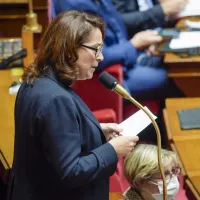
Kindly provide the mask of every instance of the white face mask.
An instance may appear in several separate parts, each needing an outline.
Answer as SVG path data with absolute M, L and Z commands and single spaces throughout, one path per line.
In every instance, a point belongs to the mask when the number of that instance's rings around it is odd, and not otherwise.
M 170 181 L 167 185 L 167 198 L 168 200 L 172 200 L 177 193 L 178 193 L 180 184 L 179 183 L 179 182 L 177 177 L 173 175 Z M 163 200 L 163 181 L 159 181 L 157 184 L 155 183 L 152 184 L 156 184 L 158 187 L 160 193 L 158 194 L 152 194 L 152 197 L 156 200 Z

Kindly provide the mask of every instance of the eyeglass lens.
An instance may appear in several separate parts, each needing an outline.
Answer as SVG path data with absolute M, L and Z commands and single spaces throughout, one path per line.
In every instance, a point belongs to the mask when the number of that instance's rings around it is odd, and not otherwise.
M 166 183 L 169 183 L 173 175 L 175 176 L 179 176 L 181 171 L 181 168 L 180 168 L 176 167 L 178 168 L 173 168 L 171 172 L 167 171 L 168 172 L 165 172 Z
M 99 46 L 97 47 L 96 58 L 99 57 L 99 56 L 102 52 L 103 46 Z

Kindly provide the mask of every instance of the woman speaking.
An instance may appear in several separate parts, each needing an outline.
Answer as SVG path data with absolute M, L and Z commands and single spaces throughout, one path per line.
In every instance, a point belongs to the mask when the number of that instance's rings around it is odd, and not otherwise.
M 101 18 L 87 13 L 76 11 L 63 12 L 55 18 L 47 29 L 41 41 L 36 58 L 32 65 L 27 68 L 24 75 L 24 81 L 18 93 L 15 106 L 15 140 L 14 157 L 12 173 L 13 177 L 10 199 L 17 200 L 65 200 L 69 199 L 78 200 L 109 200 L 109 178 L 115 171 L 118 159 L 118 157 L 128 155 L 133 149 L 138 140 L 138 136 L 132 137 L 128 137 L 120 136 L 121 129 L 115 124 L 99 124 L 89 109 L 81 99 L 71 87 L 76 80 L 80 80 L 91 79 L 95 70 L 103 59 L 102 51 L 104 34 L 104 24 Z M 109 141 L 105 138 L 112 138 Z

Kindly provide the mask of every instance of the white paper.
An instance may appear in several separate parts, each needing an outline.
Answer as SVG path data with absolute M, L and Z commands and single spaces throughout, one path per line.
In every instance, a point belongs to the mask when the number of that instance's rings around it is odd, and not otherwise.
M 143 110 L 139 110 L 127 119 L 118 125 L 123 129 L 122 135 L 125 136 L 135 136 L 137 135 L 151 123 L 151 121 L 144 111 Z M 151 113 L 151 111 L 145 106 L 144 108 L 149 111 L 152 115 L 152 116 L 155 120 L 157 117 Z
M 196 47 L 200 47 L 200 31 L 194 31 L 192 32 L 182 32 L 180 33 L 178 38 L 176 38 L 172 39 L 169 45 L 170 48 L 173 49 L 189 48 Z
M 200 29 L 200 21 L 194 21 L 187 20 L 186 19 L 185 24 L 188 28 Z
M 191 16 L 195 16 L 200 15 L 200 0 L 188 0 L 188 2 L 185 7 L 184 10 L 183 10 L 176 16 L 180 17 Z

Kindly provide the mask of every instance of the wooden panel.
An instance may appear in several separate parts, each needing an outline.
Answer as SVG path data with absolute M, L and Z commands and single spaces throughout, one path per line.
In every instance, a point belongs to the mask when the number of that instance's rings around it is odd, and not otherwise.
M 121 200 L 125 199 L 123 195 L 120 193 L 110 193 L 109 196 L 109 200 Z
M 10 168 L 12 165 L 13 156 L 14 140 L 14 111 L 15 95 L 11 95 L 8 93 L 8 89 L 12 82 L 17 80 L 12 76 L 11 70 L 1 70 L 0 73 L 0 96 L 1 100 L 0 107 L 0 128 L 1 126 L 0 135 L 0 148 Z
M 172 139 L 171 130 L 169 124 L 168 116 L 167 111 L 165 108 L 163 111 L 163 115 L 165 123 L 165 126 L 167 130 L 167 137 L 170 144 Z
M 183 166 L 182 159 L 181 161 L 180 156 L 177 150 L 175 145 L 173 144 L 175 143 L 171 143 L 170 145 L 172 149 L 172 151 L 174 151 L 177 155 L 179 162 L 179 164 L 181 168 L 181 172 L 184 177 L 186 176 L 186 172 Z
M 199 192 L 198 192 L 193 184 L 188 178 L 185 182 L 186 186 L 186 190 L 187 188 L 186 193 L 186 194 L 191 192 L 192 193 L 192 197 L 190 194 L 188 197 L 188 198 L 193 199 L 200 200 L 200 197 Z M 200 183 L 199 184 L 200 186 Z M 198 185 L 197 186 L 198 188 Z
M 27 3 L 29 1 L 27 0 L 0 0 L 0 3 L 9 3 L 7 4 L 12 3 Z
M 188 175 L 190 174 L 190 176 L 200 175 L 200 138 L 200 134 L 199 137 L 193 137 L 185 136 L 185 137 L 180 139 L 180 137 L 174 141 L 174 143 L 179 154 L 185 170 Z
M 32 31 L 22 31 L 22 44 L 23 48 L 27 49 L 27 55 L 24 59 L 23 57 L 24 66 L 27 67 L 33 62 L 34 58 L 34 53 L 33 42 L 34 44 L 33 39 L 33 35 Z
M 164 58 L 164 62 L 167 63 L 179 63 L 183 62 L 181 63 L 185 62 L 190 63 L 196 62 L 200 62 L 200 56 L 191 56 L 187 58 L 182 58 L 176 54 L 172 53 L 167 53 Z
M 200 176 L 193 176 L 193 177 L 189 177 L 190 180 L 190 179 L 194 187 L 195 187 L 195 189 L 196 189 L 199 195 L 200 195 Z M 200 196 L 199 197 L 200 197 Z
M 46 8 L 48 4 L 48 0 L 33 0 L 33 6 L 35 7 L 42 6 L 46 6 Z
M 180 58 L 179 57 L 179 62 L 175 63 L 168 63 L 169 68 L 168 71 L 168 76 L 169 78 L 173 78 L 177 86 L 184 92 L 185 96 L 190 97 L 199 97 L 200 95 L 200 87 L 197 87 L 195 86 L 200 85 L 200 62 L 186 62 L 183 58 L 180 62 Z M 200 56 L 198 56 L 199 57 L 200 59 Z
M 26 24 L 26 15 L 28 12 L 28 5 L 27 3 L 15 4 L 2 4 L 0 1 L 0 11 L 1 9 L 0 16 L 0 37 L 21 37 L 21 34 L 22 26 Z M 48 0 L 34 0 L 33 3 L 33 9 L 36 14 L 37 12 L 38 17 L 38 21 L 41 26 L 42 24 L 42 33 L 40 34 L 35 34 L 34 37 L 34 48 L 37 48 L 39 41 L 49 22 L 48 15 Z

